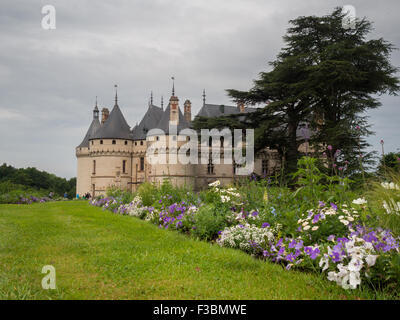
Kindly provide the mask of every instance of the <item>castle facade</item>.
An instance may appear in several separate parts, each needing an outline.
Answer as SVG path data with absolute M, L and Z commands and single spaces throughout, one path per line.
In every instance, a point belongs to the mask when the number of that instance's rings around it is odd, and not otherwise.
M 179 103 L 179 99 L 173 90 L 166 108 L 155 106 L 151 98 L 146 112 L 141 121 L 132 128 L 128 124 L 118 104 L 117 92 L 114 106 L 110 113 L 107 107 L 102 109 L 100 118 L 100 112 L 96 102 L 93 112 L 93 118 L 90 126 L 81 144 L 76 147 L 77 167 L 77 195 L 82 196 L 88 192 L 93 196 L 106 193 L 107 188 L 114 186 L 129 191 L 134 192 L 144 181 L 160 185 L 164 179 L 169 179 L 176 187 L 185 185 L 197 190 L 204 188 L 210 183 L 219 180 L 224 186 L 244 177 L 237 174 L 238 166 L 234 161 L 227 163 L 211 157 L 205 161 L 185 164 L 171 161 L 171 154 L 174 149 L 178 149 L 190 139 L 179 139 L 180 135 L 192 126 L 192 106 L 189 100 L 184 101 L 182 113 Z M 280 160 L 277 152 L 266 148 L 263 152 L 259 152 L 254 159 L 253 172 L 261 176 L 272 175 L 280 166 Z M 208 104 L 205 100 L 205 95 L 203 91 L 203 106 L 196 116 L 203 117 L 217 117 L 243 113 L 254 112 L 257 108 L 249 108 L 242 104 L 235 106 Z M 210 139 L 208 146 L 211 155 L 213 150 L 219 151 L 223 155 L 234 150 L 225 147 L 223 139 L 215 141 Z M 164 146 L 156 151 L 158 156 L 164 155 L 166 162 L 154 164 L 149 158 L 148 153 L 155 144 Z M 165 135 L 156 135 L 158 131 Z

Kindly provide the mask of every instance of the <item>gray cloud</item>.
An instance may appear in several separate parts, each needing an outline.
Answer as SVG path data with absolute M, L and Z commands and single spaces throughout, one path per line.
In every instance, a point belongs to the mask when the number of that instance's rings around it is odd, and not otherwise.
M 33 166 L 67 177 L 75 176 L 76 164 L 74 149 L 81 141 L 91 120 L 91 113 L 96 95 L 101 106 L 112 106 L 114 82 L 119 84 L 120 105 L 130 125 L 140 120 L 145 112 L 151 89 L 158 104 L 162 95 L 168 100 L 171 88 L 170 76 L 176 77 L 176 91 L 182 102 L 187 98 L 192 101 L 195 113 L 200 109 L 202 89 L 206 89 L 208 102 L 229 104 L 229 99 L 224 92 L 226 88 L 248 89 L 259 72 L 268 69 L 268 61 L 272 61 L 283 45 L 282 38 L 290 20 L 300 15 L 327 14 L 336 6 L 347 4 L 335 1 L 264 1 L 234 0 L 228 1 L 174 0 L 130 1 L 126 0 L 108 1 L 51 1 L 27 0 L 23 1 L 3 0 L 0 13 L 0 139 L 1 161 L 18 166 Z M 375 23 L 374 37 L 383 37 L 400 48 L 398 13 L 400 5 L 396 0 L 379 3 L 359 0 L 352 3 L 359 16 L 366 16 Z M 385 138 L 385 150 L 392 151 L 399 147 L 399 123 L 398 97 L 381 96 L 382 108 L 369 113 L 372 128 L 377 134 L 369 140 L 377 151 L 380 147 L 379 140 Z M 57 11 L 57 29 L 48 31 L 41 29 L 41 7 L 47 4 L 53 4 Z M 392 57 L 393 65 L 400 66 L 400 54 L 396 51 Z

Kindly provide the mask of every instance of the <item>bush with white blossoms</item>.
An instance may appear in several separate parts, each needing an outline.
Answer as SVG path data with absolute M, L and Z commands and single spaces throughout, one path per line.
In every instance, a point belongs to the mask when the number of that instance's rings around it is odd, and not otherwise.
M 241 194 L 237 191 L 237 189 L 232 187 L 230 188 L 221 188 L 220 185 L 220 181 L 218 180 L 208 185 L 211 187 L 211 192 L 215 193 L 217 195 L 217 199 L 223 204 L 229 206 L 237 206 L 242 204 L 241 198 Z
M 249 253 L 255 253 L 259 251 L 255 244 L 262 247 L 266 247 L 269 242 L 274 240 L 274 235 L 269 227 L 261 228 L 247 223 L 225 228 L 220 234 L 217 243 L 221 246 L 239 249 Z
M 129 204 L 125 205 L 121 205 L 118 209 L 118 213 L 122 214 L 123 215 L 127 215 L 134 216 L 140 218 L 144 218 L 147 213 L 148 212 L 146 207 L 143 207 L 142 202 L 142 200 L 140 196 L 136 196 Z

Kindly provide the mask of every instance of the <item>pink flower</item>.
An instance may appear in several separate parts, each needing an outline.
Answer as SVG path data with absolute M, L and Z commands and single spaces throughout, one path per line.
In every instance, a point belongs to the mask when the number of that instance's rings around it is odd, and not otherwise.
M 329 144 L 327 148 L 329 148 L 327 149 L 331 151 L 332 150 L 332 146 L 330 145 Z
M 335 164 L 333 164 L 333 167 L 336 168 L 338 166 Z
M 397 161 L 400 162 L 400 157 L 399 158 L 398 156 Z

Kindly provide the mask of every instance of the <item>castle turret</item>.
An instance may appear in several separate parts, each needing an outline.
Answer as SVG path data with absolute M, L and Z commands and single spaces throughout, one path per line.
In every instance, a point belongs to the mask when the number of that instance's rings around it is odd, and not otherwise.
M 76 148 L 77 166 L 77 183 L 76 190 L 77 194 L 82 195 L 86 193 L 91 191 L 90 177 L 91 173 L 90 169 L 91 165 L 90 152 L 90 139 L 93 138 L 101 126 L 99 120 L 99 112 L 97 104 L 97 97 L 95 106 L 93 110 L 93 119 L 89 128 L 83 140 L 80 145 Z

